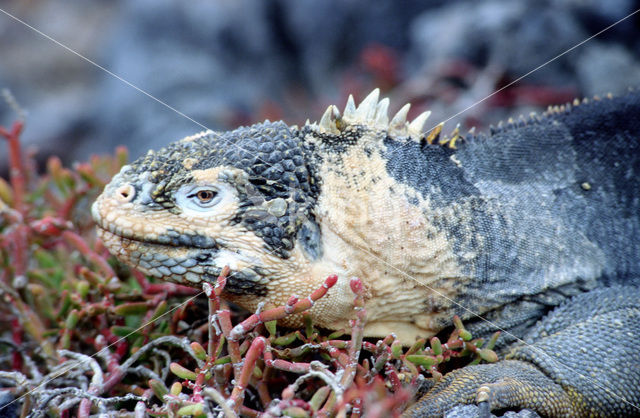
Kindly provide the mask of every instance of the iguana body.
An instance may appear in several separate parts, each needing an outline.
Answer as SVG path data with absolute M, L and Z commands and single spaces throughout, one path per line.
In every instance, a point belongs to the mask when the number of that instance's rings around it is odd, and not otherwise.
M 579 315 L 569 309 L 555 321 L 565 324 L 601 321 L 583 344 L 619 344 L 612 339 L 627 331 L 623 352 L 626 358 L 606 357 L 620 366 L 601 370 L 616 377 L 603 384 L 604 395 L 582 381 L 569 388 L 559 374 L 562 365 L 541 366 L 531 357 L 494 370 L 493 375 L 517 379 L 531 371 L 539 374 L 514 386 L 519 390 L 531 386 L 545 402 L 530 405 L 516 397 L 510 407 L 527 406 L 548 415 L 607 413 L 614 407 L 627 414 L 640 412 L 624 402 L 639 404 L 640 350 L 627 349 L 640 341 L 640 309 L 627 303 L 603 302 L 612 312 L 609 317 L 587 315 L 601 301 L 589 291 L 606 286 L 634 301 L 640 301 L 640 93 L 558 108 L 536 118 L 499 128 L 491 134 L 439 140 L 437 128 L 428 136 L 421 132 L 426 114 L 408 124 L 404 107 L 390 122 L 387 116 L 388 99 L 379 101 L 376 90 L 356 108 L 351 98 L 342 115 L 331 105 L 320 121 L 300 128 L 269 122 L 224 133 L 205 132 L 189 137 L 122 168 L 92 208 L 102 239 L 117 257 L 151 275 L 191 285 L 213 280 L 226 264 L 233 272 L 226 287 L 227 297 L 253 311 L 260 302 L 284 304 L 291 294 L 307 295 L 334 272 L 340 277 L 337 285 L 310 310 L 316 324 L 332 329 L 344 327 L 353 313 L 348 278 L 358 275 L 367 286 L 367 336 L 380 336 L 395 332 L 405 343 L 438 332 L 447 325 L 453 314 L 460 314 L 473 332 L 485 333 L 499 328 L 507 331 L 506 342 L 525 336 L 548 311 L 579 294 L 585 305 Z M 438 385 L 426 399 L 421 415 L 429 406 L 482 401 L 474 396 L 485 376 L 482 368 L 464 368 L 460 379 Z M 562 358 L 580 355 L 579 337 L 565 329 L 560 346 L 544 352 Z M 592 381 L 601 378 L 589 368 L 603 361 L 593 353 L 567 377 L 583 371 Z M 559 409 L 545 409 L 546 390 L 558 398 Z M 442 391 L 443 386 L 473 394 L 463 398 Z M 292 317 L 286 325 L 299 326 L 300 317 Z M 542 334 L 530 338 L 536 344 L 544 340 Z

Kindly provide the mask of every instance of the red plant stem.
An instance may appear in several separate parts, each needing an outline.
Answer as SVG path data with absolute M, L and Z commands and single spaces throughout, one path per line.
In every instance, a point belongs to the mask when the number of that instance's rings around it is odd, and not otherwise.
M 352 328 L 352 335 L 349 347 L 349 353 L 347 359 L 343 359 L 346 365 L 340 383 L 343 388 L 349 388 L 353 382 L 358 368 L 358 361 L 360 354 L 364 332 L 364 328 L 366 321 L 366 312 L 364 306 L 364 286 L 362 282 L 359 278 L 353 278 L 350 282 L 350 288 L 355 295 L 354 302 L 354 307 L 356 311 L 355 319 L 350 321 Z M 351 415 L 359 417 L 360 407 L 362 403 L 362 398 L 356 398 L 353 402 L 354 408 L 357 404 L 356 412 Z
M 217 280 L 216 285 L 214 288 L 214 292 L 217 297 L 220 297 L 225 287 L 227 282 L 227 278 L 230 272 L 230 270 L 229 266 L 224 266 Z
M 125 372 L 121 369 L 119 361 L 121 357 L 117 354 L 111 353 L 108 357 L 107 369 L 109 372 L 103 384 L 99 389 L 99 392 L 95 394 L 108 393 L 115 385 L 121 382 L 125 375 Z
M 363 341 L 362 348 L 363 346 L 363 349 L 369 352 L 375 353 L 378 351 L 378 347 L 374 344 L 370 342 L 366 341 Z
M 47 215 L 40 219 L 33 221 L 29 223 L 30 228 L 39 234 L 52 237 L 60 236 L 63 230 L 73 228 L 73 225 L 68 221 L 62 218 L 49 216 Z
M 159 294 L 156 295 L 150 300 L 146 302 L 149 307 L 153 309 L 148 310 L 142 319 L 141 323 L 146 324 L 141 331 L 142 335 L 144 336 L 144 340 L 143 344 L 149 343 L 149 336 L 154 328 L 156 321 L 152 321 L 153 316 L 155 313 L 155 309 L 152 307 L 156 307 L 165 299 L 164 295 Z
M 266 343 L 265 351 L 264 349 L 263 357 L 265 362 L 271 361 L 275 360 L 273 358 L 273 354 L 271 344 L 272 343 L 268 340 L 266 340 L 265 345 Z
M 91 402 L 89 399 L 85 398 L 80 401 L 79 409 L 78 407 L 77 417 L 80 418 L 87 418 L 90 416 Z
M 265 416 L 260 412 L 250 408 L 243 405 L 240 410 L 241 414 L 242 417 L 257 418 L 263 416 Z
M 28 259 L 28 252 L 29 227 L 24 224 L 18 224 L 10 235 L 8 242 L 13 253 L 14 277 L 23 277 L 26 275 Z
M 309 404 L 309 403 L 301 399 L 283 399 L 278 404 L 278 408 L 282 411 L 288 408 L 295 407 L 302 409 L 311 415 L 314 413 L 313 408 Z
M 150 285 L 149 281 L 148 280 L 144 274 L 139 271 L 135 269 L 131 270 L 133 276 L 136 280 L 142 289 L 144 293 L 151 293 L 148 289 Z M 157 292 L 160 293 L 162 292 Z
M 208 341 L 207 350 L 208 356 L 211 360 L 215 357 L 220 338 L 215 329 L 213 324 L 215 312 L 219 311 L 219 301 L 217 295 L 210 289 L 210 285 L 207 283 L 203 283 L 203 288 L 208 297 L 208 306 L 209 310 L 208 321 Z
M 337 275 L 330 275 L 320 287 L 314 291 L 306 298 L 299 300 L 292 296 L 285 305 L 264 311 L 260 313 L 252 315 L 244 321 L 233 328 L 228 338 L 232 340 L 236 341 L 259 324 L 270 321 L 280 319 L 293 314 L 299 313 L 311 308 L 315 302 L 326 294 L 328 290 L 336 284 L 337 280 Z
M 211 361 L 215 361 L 216 354 L 220 343 L 220 337 L 215 330 L 213 322 L 215 313 L 220 309 L 220 295 L 226 285 L 228 275 L 230 271 L 229 267 L 225 266 L 222 270 L 217 280 L 215 288 L 213 288 L 207 283 L 203 284 L 203 289 L 208 297 L 209 316 L 208 317 L 208 355 Z
M 351 290 L 355 293 L 354 306 L 357 312 L 355 319 L 351 321 L 352 325 L 352 332 L 351 343 L 349 347 L 349 355 L 348 362 L 345 369 L 341 383 L 344 387 L 350 387 L 356 372 L 364 333 L 364 328 L 366 321 L 366 311 L 364 307 L 364 286 L 362 282 L 359 278 L 353 278 L 350 282 Z
M 11 321 L 12 331 L 12 339 L 14 343 L 18 346 L 22 346 L 23 340 L 23 329 L 18 319 L 13 317 Z M 22 358 L 22 354 L 18 351 L 13 353 L 12 366 L 12 370 L 16 370 L 18 371 L 22 370 L 23 362 Z
M 8 142 L 9 152 L 10 174 L 10 180 L 13 191 L 13 208 L 17 216 L 15 220 L 19 223 L 9 239 L 7 240 L 10 244 L 14 258 L 14 266 L 15 277 L 21 277 L 26 274 L 28 254 L 28 227 L 24 224 L 27 214 L 25 206 L 26 178 L 25 170 L 23 164 L 19 136 L 25 124 L 20 120 L 13 123 L 11 130 L 9 131 L 4 127 L 0 125 L 0 136 L 5 137 Z
M 333 413 L 336 402 L 336 395 L 334 391 L 332 391 L 321 409 L 317 412 L 316 416 L 319 417 L 329 417 L 335 415 L 334 413 Z
M 265 363 L 268 367 L 272 367 L 277 369 L 294 373 L 307 373 L 310 369 L 310 363 L 298 362 L 290 362 L 285 360 L 279 359 L 272 360 L 266 360 Z
M 108 371 L 107 378 L 101 385 L 97 386 L 90 385 L 89 392 L 94 395 L 100 395 L 109 391 L 124 378 L 125 374 L 121 368 L 119 361 L 122 357 L 116 353 L 109 353 L 107 357 L 107 369 Z M 91 400 L 85 398 L 80 403 L 77 415 L 79 417 L 89 417 L 91 409 Z M 101 350 L 107 347 L 107 341 L 103 338 L 100 337 L 95 340 L 95 346 L 97 350 Z
M 163 294 L 169 297 L 178 296 L 193 296 L 199 293 L 198 289 L 186 286 L 168 282 L 164 283 L 155 283 L 149 284 L 147 280 L 147 286 L 143 288 L 144 292 L 150 294 Z
M 232 330 L 232 326 L 230 316 L 230 312 L 227 310 L 222 310 L 217 312 L 218 322 L 221 328 L 223 333 L 227 339 L 227 344 L 230 358 L 233 364 L 234 374 L 235 379 L 237 380 L 239 376 L 238 366 L 242 360 L 240 348 L 238 342 L 233 340 L 229 339 L 229 335 Z
M 205 380 L 205 371 L 200 371 L 197 376 L 196 380 L 192 388 L 192 395 L 190 400 L 193 402 L 203 402 L 204 400 L 202 396 L 203 385 Z
M 78 190 L 75 190 L 73 194 L 66 199 L 62 205 L 58 210 L 58 216 L 64 219 L 71 219 L 73 209 L 79 200 L 91 190 L 91 185 L 86 185 Z
M 167 297 L 180 296 L 191 296 L 195 295 L 199 292 L 198 289 L 190 287 L 169 282 L 159 283 L 150 283 L 142 272 L 132 268 L 132 274 L 142 289 L 146 294 L 162 294 Z
M 244 392 L 249 383 L 252 374 L 258 357 L 263 353 L 265 347 L 266 341 L 264 337 L 256 337 L 253 341 L 244 358 L 244 364 L 239 379 L 236 380 L 236 384 L 229 399 L 235 411 L 238 411 L 241 405 Z
M 361 416 L 362 412 L 362 398 L 357 398 L 353 400 L 352 404 L 352 408 L 350 418 L 358 418 Z
M 20 146 L 19 137 L 25 123 L 19 120 L 13 123 L 11 130 L 7 131 L 5 127 L 0 126 L 0 135 L 7 139 L 9 148 L 10 176 L 10 180 L 14 193 L 14 203 L 13 207 L 24 216 L 26 215 L 24 206 L 26 178 L 22 161 L 22 154 Z
M 391 384 L 393 391 L 396 392 L 400 391 L 402 388 L 401 382 L 394 367 L 389 364 L 387 364 L 385 368 L 386 375 L 389 377 L 389 380 Z
M 344 340 L 329 340 L 321 343 L 320 344 L 324 347 L 326 346 L 327 349 L 332 348 L 341 349 L 345 349 L 349 347 L 349 342 Z
M 66 241 L 73 245 L 77 250 L 91 261 L 97 265 L 108 280 L 116 276 L 116 274 L 105 260 L 89 248 L 89 247 L 83 238 L 75 232 L 66 229 L 62 234 Z
M 8 248 L 13 258 L 12 264 L 13 266 L 14 277 L 21 277 L 25 275 L 27 266 L 28 240 L 30 229 L 25 223 L 23 214 L 13 209 L 6 209 L 3 214 L 5 218 L 12 226 L 4 235 L 0 235 L 0 247 Z M 7 283 L 8 277 L 3 277 L 3 282 Z
M 331 358 L 337 362 L 337 366 L 342 369 L 346 368 L 349 363 L 350 363 L 350 359 L 349 355 L 342 350 L 330 346 L 326 347 L 327 351 Z
M 262 404 L 263 410 L 271 403 L 272 399 L 269 392 L 269 386 L 266 379 L 264 378 L 256 382 L 256 388 L 259 397 Z M 266 369 L 263 373 L 267 373 Z

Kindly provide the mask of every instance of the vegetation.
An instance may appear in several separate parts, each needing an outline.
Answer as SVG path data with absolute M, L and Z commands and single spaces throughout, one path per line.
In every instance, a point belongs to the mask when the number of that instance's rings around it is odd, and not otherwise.
M 44 174 L 38 174 L 34 156 L 21 150 L 20 135 L 24 124 L 19 120 L 10 128 L 0 127 L 0 134 L 6 141 L 10 166 L 9 180 L 0 178 L 0 326 L 0 396 L 0 415 L 89 417 L 97 412 L 121 416 L 237 416 L 362 416 L 374 417 L 400 413 L 415 396 L 416 388 L 430 387 L 450 366 L 452 359 L 467 357 L 472 362 L 497 360 L 492 348 L 498 334 L 489 341 L 473 340 L 456 317 L 454 330 L 444 343 L 436 337 L 416 341 L 411 347 L 403 347 L 392 334 L 379 341 L 363 340 L 363 328 L 366 321 L 362 283 L 357 278 L 351 281 L 355 313 L 350 329 L 332 332 L 316 328 L 308 319 L 304 330 L 281 329 L 275 321 L 289 314 L 305 311 L 337 281 L 334 275 L 306 299 L 291 298 L 287 305 L 252 314 L 242 313 L 222 300 L 227 271 L 216 282 L 197 289 L 152 280 L 116 261 L 95 236 L 89 206 L 112 176 L 127 162 L 127 151 L 120 147 L 112 156 L 93 156 L 90 161 L 65 169 L 57 157 L 49 158 Z

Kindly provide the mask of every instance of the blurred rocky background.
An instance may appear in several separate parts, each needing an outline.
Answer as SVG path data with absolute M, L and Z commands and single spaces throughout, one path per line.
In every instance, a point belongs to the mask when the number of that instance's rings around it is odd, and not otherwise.
M 294 125 L 319 118 L 328 103 L 343 105 L 349 92 L 360 100 L 375 86 L 392 99 L 392 112 L 408 101 L 413 102 L 412 116 L 428 108 L 432 110 L 431 127 L 447 119 L 639 8 L 639 0 L 491 0 L 487 1 L 401 0 L 374 1 L 364 0 L 229 0 L 207 1 L 137 0 L 2 0 L 0 18 L 0 88 L 8 88 L 28 114 L 24 142 L 37 148 L 40 158 L 57 153 L 69 163 L 87 158 L 91 153 L 111 152 L 117 144 L 127 144 L 133 156 L 204 129 L 8 16 L 8 12 L 207 127 L 219 131 L 268 119 L 283 119 Z M 576 96 L 623 92 L 630 86 L 640 86 L 640 13 L 548 64 L 526 78 L 448 121 L 446 132 L 457 124 L 482 127 L 506 118 L 572 100 Z M 0 123 L 7 125 L 16 117 L 14 110 L 0 100 Z M 6 150 L 0 145 L 0 172 L 6 172 Z

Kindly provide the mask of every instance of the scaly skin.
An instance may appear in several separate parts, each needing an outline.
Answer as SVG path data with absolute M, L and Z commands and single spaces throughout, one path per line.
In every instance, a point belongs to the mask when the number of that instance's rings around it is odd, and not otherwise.
M 269 122 L 222 133 L 206 132 L 183 139 L 122 168 L 91 208 L 102 240 L 117 257 L 150 275 L 193 286 L 213 280 L 226 264 L 233 270 L 226 288 L 226 297 L 252 311 L 260 303 L 283 305 L 291 294 L 308 294 L 330 274 L 337 273 L 340 281 L 310 311 L 315 324 L 331 329 L 344 328 L 353 313 L 348 278 L 358 275 L 366 285 L 367 336 L 383 336 L 393 332 L 405 343 L 434 334 L 446 327 L 453 314 L 461 315 L 472 332 L 479 334 L 505 329 L 504 346 L 533 331 L 535 323 L 556 306 L 599 287 L 626 285 L 624 292 L 640 299 L 640 140 L 640 95 L 636 93 L 553 109 L 539 117 L 497 128 L 491 135 L 439 137 L 440 126 L 427 135 L 421 131 L 427 114 L 407 123 L 405 106 L 390 122 L 387 116 L 388 101 L 375 91 L 356 108 L 351 98 L 342 114 L 331 105 L 318 123 L 298 127 Z M 515 356 L 508 367 L 479 366 L 445 379 L 420 404 L 420 415 L 431 406 L 482 401 L 472 393 L 497 379 L 512 377 L 516 395 L 505 395 L 507 407 L 531 407 L 547 415 L 606 413 L 612 406 L 627 405 L 618 399 L 604 405 L 585 385 L 570 386 L 555 374 L 563 365 L 545 366 L 536 359 Z M 638 343 L 638 311 L 624 307 L 622 324 L 634 334 L 628 344 Z M 568 345 L 555 351 L 545 348 L 541 357 L 573 354 Z M 640 374 L 633 366 L 628 376 L 621 376 L 617 384 L 630 385 Z M 472 394 L 462 399 L 452 395 L 459 387 Z M 291 317 L 284 325 L 301 326 L 301 317 Z M 627 366 L 640 363 L 630 351 Z M 547 336 L 539 336 L 528 343 L 541 345 Z M 614 335 L 602 332 L 591 335 L 597 340 Z M 532 401 L 529 392 L 538 390 L 540 402 Z M 557 403 L 542 402 L 556 392 Z M 484 315 L 491 323 L 475 319 L 475 314 Z M 570 314 L 562 321 L 579 323 Z
M 438 417 L 455 405 L 469 403 L 485 403 L 489 410 L 519 409 L 527 408 L 545 416 L 559 417 L 592 416 L 606 417 L 639 416 L 640 390 L 640 354 L 637 348 L 636 330 L 640 329 L 640 293 L 637 287 L 615 286 L 581 294 L 563 304 L 532 329 L 524 339 L 527 344 L 517 344 L 506 357 L 507 359 L 498 363 L 465 367 L 449 373 L 428 393 L 406 413 L 406 417 Z

